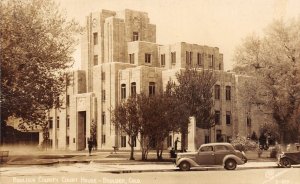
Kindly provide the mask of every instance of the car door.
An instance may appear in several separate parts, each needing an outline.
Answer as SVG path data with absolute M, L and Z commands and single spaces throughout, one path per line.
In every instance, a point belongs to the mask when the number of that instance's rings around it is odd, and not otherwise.
M 214 150 L 213 151 L 213 146 L 204 146 L 200 148 L 196 157 L 196 160 L 199 165 L 214 165 L 215 161 Z
M 226 155 L 230 154 L 230 150 L 224 145 L 216 145 L 215 147 L 214 145 L 215 155 L 215 165 L 221 165 L 223 164 L 223 160 Z

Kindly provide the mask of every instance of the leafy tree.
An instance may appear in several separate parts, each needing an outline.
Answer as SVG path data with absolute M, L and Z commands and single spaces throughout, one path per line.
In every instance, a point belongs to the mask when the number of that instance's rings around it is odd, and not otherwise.
M 118 127 L 121 132 L 123 131 L 127 134 L 129 138 L 128 143 L 131 147 L 130 160 L 134 160 L 134 149 L 135 141 L 138 136 L 138 134 L 140 130 L 140 119 L 139 114 L 140 114 L 136 96 L 131 96 L 125 101 L 123 101 L 119 104 L 116 107 L 113 111 L 112 119 L 112 123 Z
M 295 115 L 300 106 L 300 37 L 300 19 L 297 20 L 291 20 L 284 22 L 283 20 L 275 21 L 270 25 L 262 38 L 255 35 L 248 36 L 241 45 L 237 48 L 235 58 L 236 65 L 235 63 L 234 71 L 240 74 L 245 74 L 251 77 L 251 80 L 247 81 L 244 86 L 244 95 L 247 96 L 249 103 L 258 106 L 261 110 L 267 114 L 271 114 L 279 129 L 281 142 L 286 143 L 295 141 L 300 131 L 294 131 L 293 128 L 296 122 Z
M 189 117 L 194 116 L 196 120 L 196 126 L 200 128 L 208 129 L 214 126 L 214 114 L 212 110 L 213 108 L 213 97 L 212 90 L 216 82 L 216 78 L 213 72 L 208 70 L 200 70 L 196 68 L 187 68 L 176 75 L 177 80 L 176 83 L 170 84 L 171 88 L 171 91 L 173 91 L 173 98 L 176 103 L 175 108 L 177 112 L 174 116 L 180 124 L 180 131 L 182 135 L 181 145 L 184 150 L 186 147 L 186 135 L 188 132 L 188 127 Z
M 171 131 L 176 131 L 176 121 L 174 118 L 174 112 L 177 113 L 174 109 L 173 99 L 169 96 L 164 93 L 158 94 L 152 96 L 140 95 L 139 98 L 139 102 L 141 113 L 141 123 L 142 147 L 145 152 L 141 152 L 146 156 L 149 149 L 151 145 L 150 146 L 151 141 L 155 143 L 155 146 L 157 154 L 157 159 L 161 161 L 164 147 L 163 144 L 165 140 L 168 136 Z M 147 157 L 142 157 L 145 159 Z
M 0 37 L 1 53 L 0 57 L 1 63 L 1 124 L 4 125 L 7 120 L 11 116 L 22 119 L 24 123 L 31 124 L 38 124 L 45 128 L 48 124 L 45 120 L 46 115 L 46 111 L 54 107 L 60 107 L 58 96 L 65 90 L 66 80 L 67 76 L 63 74 L 73 63 L 72 55 L 76 41 L 75 33 L 79 31 L 78 25 L 73 21 L 67 20 L 65 15 L 61 13 L 57 4 L 52 0 L 2 0 L 0 3 Z

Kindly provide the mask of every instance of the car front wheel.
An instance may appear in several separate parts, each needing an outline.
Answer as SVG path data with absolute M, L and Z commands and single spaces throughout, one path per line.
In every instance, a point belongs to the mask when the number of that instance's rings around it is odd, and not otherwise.
M 184 161 L 180 164 L 179 168 L 180 166 L 180 170 L 185 171 L 189 171 L 190 169 L 190 163 L 186 161 Z
M 232 159 L 228 159 L 230 160 L 226 160 L 224 168 L 228 170 L 235 170 L 237 165 L 236 161 Z
M 286 168 L 290 168 L 291 166 L 291 161 L 287 158 L 282 158 L 280 162 L 282 166 Z

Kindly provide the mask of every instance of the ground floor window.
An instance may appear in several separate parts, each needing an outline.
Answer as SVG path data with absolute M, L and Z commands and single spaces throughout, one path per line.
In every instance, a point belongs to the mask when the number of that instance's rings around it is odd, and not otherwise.
M 66 136 L 66 145 L 69 146 L 69 136 Z
M 168 147 L 172 147 L 172 135 L 169 135 L 167 139 L 167 145 Z
M 210 143 L 210 139 L 209 135 L 205 135 L 205 143 Z
M 121 147 L 126 147 L 126 136 L 121 136 Z
M 106 135 L 102 135 L 102 144 L 105 144 L 106 142 Z

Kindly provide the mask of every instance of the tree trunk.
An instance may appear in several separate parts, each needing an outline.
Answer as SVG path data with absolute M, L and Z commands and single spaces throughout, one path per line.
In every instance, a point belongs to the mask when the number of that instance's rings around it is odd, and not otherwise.
M 184 152 L 185 152 L 186 148 L 186 132 L 182 132 L 181 139 L 181 151 Z
M 135 160 L 134 155 L 134 140 L 132 136 L 130 139 L 130 145 L 131 149 L 130 156 L 130 160 Z

